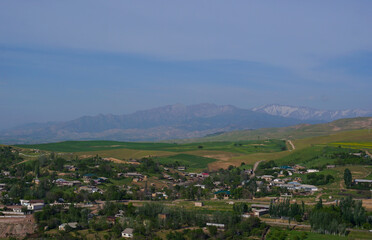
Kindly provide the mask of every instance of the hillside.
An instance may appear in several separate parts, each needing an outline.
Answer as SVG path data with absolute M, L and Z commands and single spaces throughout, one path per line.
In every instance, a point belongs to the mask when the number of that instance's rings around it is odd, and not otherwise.
M 368 129 L 372 128 L 372 117 L 363 117 L 359 118 L 341 119 L 328 123 L 309 125 L 311 124 L 304 124 L 287 127 L 277 128 L 266 128 L 254 130 L 247 130 L 235 131 L 213 135 L 202 138 L 196 139 L 191 139 L 183 140 L 184 142 L 193 141 L 198 141 L 202 142 L 209 141 L 234 141 L 245 140 L 264 139 L 268 138 L 273 139 L 300 139 L 304 138 L 328 135 L 346 131 L 358 130 L 363 129 Z

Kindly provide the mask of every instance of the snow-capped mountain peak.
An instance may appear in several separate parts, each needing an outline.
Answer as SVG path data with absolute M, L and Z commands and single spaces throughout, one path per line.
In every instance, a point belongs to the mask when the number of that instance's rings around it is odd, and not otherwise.
M 344 118 L 362 117 L 367 116 L 372 116 L 372 110 L 355 109 L 337 110 L 320 110 L 307 107 L 301 107 L 284 105 L 276 104 L 271 104 L 260 107 L 254 108 L 251 110 L 253 111 L 265 113 L 272 115 L 305 120 L 333 121 L 337 119 Z

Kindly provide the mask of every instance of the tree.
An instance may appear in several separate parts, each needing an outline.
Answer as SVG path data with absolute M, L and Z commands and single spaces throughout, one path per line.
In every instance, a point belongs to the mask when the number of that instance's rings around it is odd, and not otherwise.
M 217 227 L 215 226 L 208 226 L 208 230 L 211 236 L 215 236 L 216 235 L 218 231 L 217 232 Z
M 316 203 L 315 208 L 316 209 L 322 209 L 323 208 L 322 199 L 323 198 L 319 198 L 319 201 Z
M 352 180 L 352 175 L 349 169 L 347 167 L 344 172 L 344 181 L 346 186 L 349 187 L 351 186 Z

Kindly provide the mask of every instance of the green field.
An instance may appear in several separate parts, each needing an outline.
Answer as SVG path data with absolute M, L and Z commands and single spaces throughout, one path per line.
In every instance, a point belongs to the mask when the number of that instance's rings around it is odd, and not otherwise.
M 148 150 L 160 151 L 181 152 L 201 150 L 222 151 L 246 154 L 258 152 L 276 152 L 285 150 L 286 146 L 284 141 L 280 140 L 267 140 L 265 141 L 253 140 L 251 141 L 225 142 L 188 143 L 190 144 L 163 143 L 141 142 L 128 142 L 106 141 L 69 141 L 54 143 L 31 145 L 18 145 L 16 147 L 38 149 L 47 151 L 62 152 L 83 152 L 98 151 L 118 149 Z
M 372 237 L 372 233 L 366 232 L 368 231 L 362 232 L 357 232 L 355 231 L 351 232 L 346 236 L 342 236 L 326 234 L 321 234 L 313 232 L 310 232 L 291 230 L 286 229 L 282 228 L 274 227 L 270 229 L 270 233 L 268 235 L 266 239 L 270 240 L 273 239 L 286 239 L 293 240 L 297 239 L 316 240 L 342 240 L 371 239 Z M 283 237 L 285 238 L 280 238 Z
M 372 149 L 372 142 L 336 142 L 334 143 L 330 143 L 329 145 L 335 146 L 339 146 L 347 148 L 360 149 Z

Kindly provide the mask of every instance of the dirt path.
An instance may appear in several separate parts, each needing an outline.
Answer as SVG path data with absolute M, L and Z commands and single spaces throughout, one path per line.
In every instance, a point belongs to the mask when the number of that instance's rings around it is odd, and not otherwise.
M 264 231 L 264 232 L 261 239 L 264 240 L 265 240 L 267 235 L 268 235 L 270 231 L 270 227 L 267 227 Z
M 251 176 L 250 177 L 250 178 L 254 178 L 255 176 L 255 172 L 258 166 L 262 161 L 263 163 L 263 160 L 259 161 L 254 164 L 252 171 L 253 169 L 253 172 Z
M 288 151 L 292 151 L 296 149 L 295 146 L 291 140 L 287 140 L 287 142 L 291 145 L 292 149 Z

